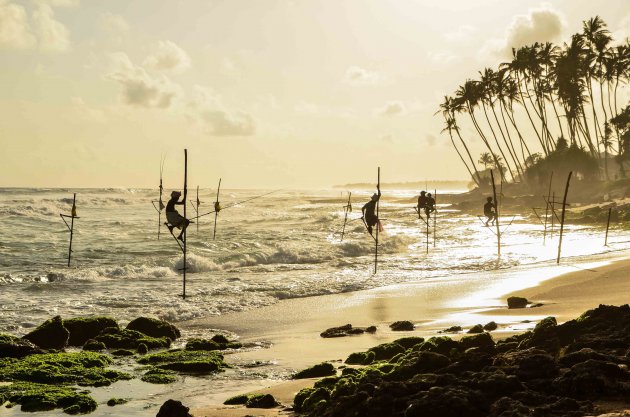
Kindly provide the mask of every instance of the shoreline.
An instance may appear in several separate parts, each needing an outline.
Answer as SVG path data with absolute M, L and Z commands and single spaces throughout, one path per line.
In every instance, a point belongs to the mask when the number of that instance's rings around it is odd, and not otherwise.
M 350 353 L 360 351 L 407 336 L 429 337 L 438 335 L 438 331 L 456 325 L 464 326 L 464 333 L 447 335 L 456 339 L 464 335 L 468 327 L 493 321 L 499 323 L 499 328 L 491 333 L 496 340 L 533 328 L 536 322 L 547 316 L 555 316 L 561 322 L 577 317 L 583 312 L 600 304 L 626 304 L 624 294 L 630 293 L 630 282 L 619 291 L 612 288 L 622 282 L 622 275 L 630 275 L 630 250 L 591 256 L 587 261 L 568 260 L 558 266 L 550 263 L 451 277 L 446 286 L 442 278 L 340 294 L 285 300 L 267 307 L 223 316 L 194 320 L 179 324 L 185 328 L 205 327 L 225 329 L 240 334 L 243 341 L 266 340 L 272 344 L 271 348 L 234 354 L 227 357 L 228 361 L 251 360 L 267 361 L 285 369 L 299 370 L 323 361 L 343 361 Z M 235 389 L 212 395 L 214 402 L 192 407 L 191 413 L 196 416 L 234 416 L 242 414 L 243 408 L 223 406 L 222 401 L 234 395 L 244 393 Z M 273 392 L 283 403 L 297 393 L 296 380 L 261 380 L 260 389 L 251 392 Z M 329 339 L 320 338 L 319 333 L 328 328 L 348 324 L 355 326 L 377 325 L 377 333 Z M 534 302 L 543 302 L 543 307 L 507 310 L 505 299 L 512 295 L 523 296 Z M 388 324 L 400 320 L 411 320 L 416 326 L 414 331 L 396 332 L 389 329 Z M 614 281 L 597 291 L 588 291 L 607 279 Z

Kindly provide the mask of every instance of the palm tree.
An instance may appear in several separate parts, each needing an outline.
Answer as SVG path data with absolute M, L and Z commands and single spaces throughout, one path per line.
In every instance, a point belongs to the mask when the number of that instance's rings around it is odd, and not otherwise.
M 480 159 L 478 161 L 479 164 L 483 165 L 485 170 L 489 169 L 487 168 L 491 166 L 492 166 L 495 161 L 494 162 L 493 157 L 490 152 L 485 152 L 480 155 Z
M 451 97 L 445 96 L 443 101 L 440 105 L 440 110 L 445 120 L 446 126 L 444 130 L 448 131 L 452 143 L 457 152 L 464 163 L 471 176 L 477 185 L 480 186 L 481 178 L 469 149 L 462 137 L 458 126 L 456 122 L 455 114 L 461 111 L 461 104 L 457 103 L 457 101 Z M 471 163 L 470 165 L 476 174 L 473 176 L 470 168 L 468 164 L 464 159 L 454 142 L 452 134 L 453 131 L 455 131 L 469 158 Z
M 605 176 L 606 180 L 609 180 L 608 163 L 608 151 L 611 147 L 612 143 L 611 135 L 612 131 L 608 122 L 605 123 L 604 135 L 602 138 L 601 142 L 604 149 L 604 164 Z

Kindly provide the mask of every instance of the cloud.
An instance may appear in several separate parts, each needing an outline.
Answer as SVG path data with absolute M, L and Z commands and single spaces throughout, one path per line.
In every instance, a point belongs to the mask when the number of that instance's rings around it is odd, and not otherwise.
M 200 123 L 206 132 L 213 136 L 225 137 L 242 136 L 253 136 L 256 132 L 256 125 L 253 116 L 241 110 L 229 110 L 225 108 L 220 97 L 210 91 L 206 88 L 199 86 L 195 86 L 192 99 L 189 106 L 192 111 L 192 118 Z
M 77 6 L 80 2 L 80 0 L 35 0 L 40 4 L 47 4 L 54 7 L 72 7 Z
M 612 34 L 614 39 L 618 42 L 624 41 L 625 39 L 630 38 L 630 14 L 629 14 L 622 18 L 618 25 L 616 30 L 614 30 Z
M 128 22 L 121 16 L 109 12 L 105 12 L 100 17 L 100 26 L 104 31 L 117 39 L 120 39 L 120 37 L 128 32 L 130 28 Z
M 376 113 L 382 116 L 391 117 L 405 114 L 407 110 L 405 104 L 400 101 L 391 101 L 387 103 L 386 102 L 385 106 L 376 110 Z
M 0 48 L 15 49 L 27 49 L 36 46 L 36 39 L 29 25 L 27 12 L 23 6 L 0 0 Z
M 122 86 L 122 101 L 128 105 L 149 108 L 169 108 L 180 92 L 180 87 L 172 82 L 165 76 L 151 76 L 143 67 L 134 65 L 126 54 L 122 52 L 118 52 L 110 55 L 110 62 L 113 69 L 108 75 L 108 78 L 117 82 Z
M 356 66 L 351 66 L 345 71 L 344 81 L 352 85 L 358 85 L 375 84 L 379 82 L 380 78 L 379 74 L 376 72 L 370 71 L 360 67 Z
M 478 32 L 477 28 L 469 25 L 463 25 L 456 30 L 451 32 L 445 33 L 444 37 L 447 41 L 454 42 L 462 42 L 470 40 L 470 38 Z
M 181 48 L 173 42 L 166 40 L 168 41 L 160 41 L 154 53 L 150 55 L 144 60 L 143 65 L 159 71 L 181 72 L 189 68 L 191 64 L 190 56 Z
M 37 6 L 32 15 L 36 33 L 38 34 L 39 44 L 40 48 L 45 51 L 64 52 L 70 50 L 70 34 L 68 29 L 60 22 L 54 19 L 54 13 L 52 8 L 46 4 L 42 3 Z
M 547 4 L 543 4 L 540 8 L 530 9 L 527 15 L 516 15 L 506 30 L 503 38 L 499 39 L 490 39 L 482 49 L 482 55 L 491 55 L 501 57 L 510 57 L 512 54 L 512 48 L 518 48 L 538 42 L 556 41 L 561 38 L 565 26 L 564 21 L 560 13 Z

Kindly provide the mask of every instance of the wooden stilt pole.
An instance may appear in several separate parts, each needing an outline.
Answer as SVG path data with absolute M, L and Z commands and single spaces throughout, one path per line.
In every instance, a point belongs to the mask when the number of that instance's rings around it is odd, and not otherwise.
M 610 207 L 608 211 L 607 223 L 605 237 L 605 242 L 604 246 L 608 246 L 607 243 L 609 231 L 610 221 L 611 217 L 612 207 Z
M 341 241 L 343 241 L 344 236 L 345 232 L 345 228 L 347 223 L 348 213 L 352 210 L 351 205 L 351 192 L 349 192 L 347 205 L 344 208 L 345 215 L 344 218 L 344 222 L 341 235 Z
M 198 184 L 196 191 L 196 214 L 198 214 L 200 204 L 199 193 L 199 186 Z M 199 222 L 197 222 L 196 225 L 196 231 L 199 232 Z
M 572 175 L 572 171 L 570 171 L 567 180 L 563 199 L 563 203 L 562 210 L 560 226 L 559 241 L 558 247 L 557 264 L 561 263 L 560 262 L 563 233 L 564 221 L 565 221 L 566 203 L 570 182 Z
M 434 226 L 433 233 L 433 243 L 434 249 L 436 246 L 436 240 L 437 220 L 437 191 L 438 190 L 434 189 L 434 201 L 435 199 L 433 218 L 433 228 Z
M 429 233 L 430 235 L 429 224 L 430 220 L 431 219 L 427 218 L 426 225 L 426 247 L 426 254 L 428 254 L 429 250 Z M 426 210 L 428 210 L 427 208 Z M 426 214 L 426 211 L 425 212 Z
M 552 200 L 549 202 L 551 210 L 551 222 L 550 239 L 552 239 L 555 226 L 555 216 L 556 218 L 555 209 L 555 190 L 552 194 Z
M 73 198 L 73 203 L 71 213 L 70 237 L 69 243 L 68 258 L 68 262 L 67 266 L 70 267 L 71 261 L 72 248 L 73 236 L 73 230 L 74 220 L 76 216 L 76 193 L 74 193 Z
M 375 275 L 377 271 L 378 257 L 378 245 L 379 233 L 380 223 L 379 214 L 379 210 L 380 196 L 376 204 L 376 212 L 377 222 L 375 226 L 376 226 L 375 249 L 375 256 L 374 273 Z M 381 191 L 380 190 L 380 167 L 378 167 L 377 182 L 377 190 Z
M 551 173 L 548 191 L 546 204 L 545 213 L 544 232 L 543 239 L 543 244 L 547 243 L 546 242 L 547 227 L 548 219 L 549 204 L 550 204 L 551 191 L 553 176 L 553 170 Z
M 217 220 L 220 209 L 219 197 L 221 184 L 221 178 L 220 178 L 217 190 L 217 193 L 215 205 L 215 217 L 214 222 L 213 241 L 216 237 Z
M 186 225 L 183 234 L 183 290 L 182 295 L 183 299 L 186 299 L 186 283 L 187 261 L 187 228 Z M 183 204 L 184 202 L 183 213 L 184 221 L 187 222 L 187 200 L 186 202 L 187 194 L 187 149 L 184 149 L 185 160 L 184 183 L 184 189 Z
M 495 220 L 497 240 L 497 254 L 500 259 L 501 253 L 501 233 L 499 225 L 499 202 L 497 198 L 495 181 L 494 179 L 493 170 L 490 171 L 493 191 L 493 195 L 495 207 L 495 216 L 496 216 Z

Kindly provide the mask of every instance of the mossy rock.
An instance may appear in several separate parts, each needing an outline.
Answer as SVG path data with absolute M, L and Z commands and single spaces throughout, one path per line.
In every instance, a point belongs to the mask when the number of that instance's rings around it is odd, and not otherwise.
M 467 333 L 472 334 L 476 334 L 483 333 L 484 331 L 484 329 L 482 325 L 481 324 L 477 324 L 475 325 L 467 331 Z
M 557 326 L 557 321 L 555 317 L 550 316 L 543 319 L 538 323 L 536 325 L 534 329 L 534 333 L 541 331 L 544 329 L 552 328 Z
M 131 375 L 118 371 L 106 369 L 113 361 L 105 355 L 92 352 L 80 352 L 76 353 L 55 353 L 31 355 L 21 359 L 0 359 L 0 379 L 7 381 L 19 381 L 49 384 L 74 384 L 86 386 L 107 386 L 116 381 L 132 379 Z
M 354 365 L 368 365 L 375 361 L 375 353 L 371 351 L 369 352 L 355 352 L 350 354 L 344 363 Z
M 418 344 L 422 343 L 426 340 L 425 339 L 421 337 L 404 337 L 406 338 L 401 338 L 394 341 L 394 343 L 395 343 L 401 346 L 406 349 L 409 349 L 413 347 Z
M 141 378 L 142 381 L 153 384 L 169 384 L 178 380 L 174 372 L 166 370 L 156 368 L 152 368 L 146 372 Z
M 20 404 L 22 412 L 29 412 L 48 411 L 56 409 L 63 409 L 64 412 L 70 414 L 84 414 L 92 412 L 97 408 L 97 402 L 84 392 L 80 392 L 75 388 L 64 386 L 58 386 L 25 382 L 17 382 L 10 385 L 0 386 L 0 402 L 9 401 L 14 404 Z
M 328 376 L 335 375 L 336 373 L 335 367 L 330 363 L 326 362 L 323 362 L 303 370 L 293 375 L 293 379 L 297 379 L 312 378 Z
M 411 321 L 397 321 L 389 325 L 392 331 L 413 331 L 415 326 L 414 325 Z
M 314 383 L 314 388 L 319 388 L 324 387 L 322 388 L 332 389 L 332 388 L 337 382 L 339 378 L 335 376 L 331 376 L 329 377 L 325 377 L 319 380 Z
M 529 302 L 526 298 L 513 296 L 507 299 L 508 308 L 511 309 L 525 308 Z
M 114 328 L 118 328 L 118 323 L 113 318 L 107 317 L 87 317 L 83 318 L 76 318 L 63 320 L 63 325 L 69 332 L 68 346 L 83 346 L 88 340 L 93 339 L 101 333 L 104 329 L 112 327 Z
M 211 340 L 220 345 L 222 344 L 226 344 L 230 343 L 230 342 L 227 337 L 221 334 L 215 334 L 211 339 Z
M 123 398 L 112 398 L 107 401 L 107 405 L 111 407 L 118 405 L 121 405 L 126 403 L 130 400 Z
M 172 351 L 164 352 L 143 356 L 136 361 L 142 364 L 149 364 L 165 370 L 170 370 L 185 373 L 205 374 L 219 371 L 226 366 L 223 360 L 223 355 L 215 351 L 197 351 L 176 350 Z
M 175 340 L 182 336 L 178 328 L 168 322 L 156 319 L 144 317 L 139 317 L 128 324 L 126 328 L 128 330 L 138 331 L 148 336 L 155 338 L 161 338 L 166 337 L 172 340 Z
M 154 338 L 138 331 L 118 328 L 107 328 L 93 340 L 104 343 L 108 349 L 131 349 L 136 350 L 140 344 L 145 344 L 150 349 L 169 348 L 171 344 L 171 339 L 167 337 Z
M 0 358 L 10 357 L 11 358 L 21 358 L 32 354 L 43 353 L 41 349 L 31 342 L 8 334 L 0 334 Z
M 23 337 L 23 339 L 27 340 L 39 347 L 47 350 L 51 349 L 60 350 L 66 346 L 69 338 L 69 332 L 63 325 L 63 321 L 60 316 L 55 316 L 55 317 L 46 321 L 35 329 Z
M 318 388 L 312 391 L 308 397 L 304 399 L 300 407 L 302 412 L 306 412 L 310 413 L 324 406 L 326 402 L 330 400 L 330 392 L 323 388 Z
M 490 333 L 484 333 L 468 336 L 463 337 L 459 342 L 462 351 L 471 348 L 485 348 L 494 347 L 495 344 Z
M 88 351 L 102 351 L 107 349 L 105 348 L 107 348 L 103 342 L 99 342 L 95 340 L 88 340 L 83 347 L 83 350 Z
M 353 395 L 356 391 L 357 387 L 357 383 L 350 378 L 340 378 L 332 389 L 331 392 L 331 398 L 335 399 L 342 396 L 348 396 Z
M 247 401 L 245 405 L 247 409 L 248 408 L 265 408 L 263 409 L 272 408 L 278 406 L 279 404 L 271 394 L 254 394 L 249 396 Z
M 203 339 L 195 338 L 189 340 L 186 344 L 185 349 L 193 351 L 203 350 L 208 351 L 217 350 L 221 350 L 222 346 L 218 343 L 213 340 L 207 339 Z
M 493 321 L 491 321 L 483 326 L 483 329 L 486 331 L 493 331 L 497 329 L 498 327 L 497 323 Z
M 137 353 L 142 355 L 147 354 L 149 350 L 148 346 L 144 343 L 140 343 L 137 347 L 136 352 L 137 350 Z
M 119 349 L 111 352 L 112 355 L 115 356 L 123 356 L 121 357 L 127 356 L 131 356 L 135 355 L 135 352 L 131 350 L 125 349 Z
M 392 343 L 387 343 L 376 346 L 369 349 L 368 352 L 374 352 L 375 356 L 375 360 L 379 361 L 380 360 L 388 360 L 392 358 L 398 354 L 404 352 L 405 348 L 399 344 L 395 342 L 390 342 Z
M 223 405 L 242 405 L 246 404 L 249 398 L 249 396 L 245 394 L 240 394 L 235 396 L 231 397 L 224 401 Z
M 432 337 L 420 345 L 415 346 L 413 349 L 415 351 L 427 351 L 437 353 L 444 355 L 449 355 L 453 349 L 459 349 L 460 345 L 457 341 L 453 340 L 449 337 L 445 336 L 440 336 L 438 337 Z
M 316 390 L 317 389 L 308 387 L 299 391 L 294 398 L 294 404 L 293 402 L 294 409 L 296 412 L 300 412 L 304 410 L 302 410 L 302 406 L 304 402 L 312 393 L 316 391 Z

